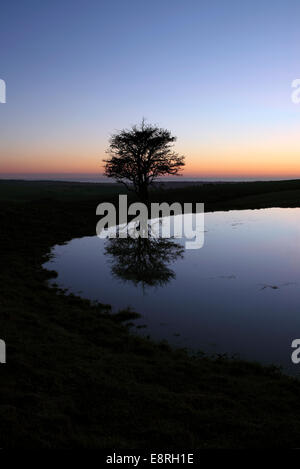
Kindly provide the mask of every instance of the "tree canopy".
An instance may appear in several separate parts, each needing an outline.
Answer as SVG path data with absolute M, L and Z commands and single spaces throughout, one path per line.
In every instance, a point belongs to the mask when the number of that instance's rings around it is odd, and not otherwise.
M 131 129 L 124 129 L 112 135 L 110 139 L 108 151 L 109 158 L 104 160 L 105 164 L 105 175 L 116 180 L 126 185 L 129 189 L 133 189 L 142 200 L 148 200 L 148 188 L 159 176 L 168 175 L 177 175 L 184 165 L 184 156 L 180 155 L 173 150 L 174 143 L 176 139 L 169 130 L 160 128 L 156 125 L 146 124 L 144 119 L 141 124 L 133 126 Z

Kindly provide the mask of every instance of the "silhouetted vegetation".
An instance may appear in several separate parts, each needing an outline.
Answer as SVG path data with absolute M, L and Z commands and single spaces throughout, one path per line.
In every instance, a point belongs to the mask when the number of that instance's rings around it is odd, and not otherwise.
M 131 188 L 142 201 L 147 202 L 149 197 L 149 188 L 159 176 L 168 175 L 177 175 L 184 165 L 184 157 L 179 155 L 173 151 L 172 147 L 176 139 L 169 130 L 163 129 L 153 125 L 147 124 L 143 120 L 140 126 L 134 126 L 129 130 L 125 129 L 113 135 L 110 140 L 109 150 L 110 158 L 105 160 L 105 175 L 114 179 L 118 182 L 123 183 L 130 190 Z

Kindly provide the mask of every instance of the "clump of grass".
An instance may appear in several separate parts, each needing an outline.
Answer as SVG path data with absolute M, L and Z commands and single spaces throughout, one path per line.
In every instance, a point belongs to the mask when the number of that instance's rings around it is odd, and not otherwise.
M 134 311 L 129 307 L 128 308 L 121 310 L 117 313 L 113 315 L 113 317 L 116 321 L 123 322 L 140 318 L 141 316 L 141 314 Z

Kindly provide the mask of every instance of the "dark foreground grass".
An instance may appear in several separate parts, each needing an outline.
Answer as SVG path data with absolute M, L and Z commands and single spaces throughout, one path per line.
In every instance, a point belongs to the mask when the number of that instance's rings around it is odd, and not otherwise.
M 109 306 L 91 303 L 57 289 L 46 286 L 50 274 L 41 267 L 52 245 L 77 237 L 95 234 L 95 207 L 100 201 L 117 198 L 119 187 L 89 184 L 0 182 L 0 244 L 1 262 L 0 285 L 0 335 L 7 343 L 7 364 L 0 366 L 1 377 L 0 398 L 0 448 L 24 448 L 197 448 L 300 447 L 300 382 L 281 374 L 275 369 L 236 360 L 200 358 L 192 358 L 183 351 L 176 351 L 163 344 L 157 344 L 130 334 L 125 326 L 121 324 L 122 314 L 115 318 L 111 316 Z M 168 197 L 178 200 L 206 201 L 210 209 L 249 208 L 269 205 L 298 206 L 300 183 L 295 181 L 281 183 L 257 183 L 256 190 L 249 186 L 211 185 L 166 191 L 158 190 L 152 195 L 158 200 Z

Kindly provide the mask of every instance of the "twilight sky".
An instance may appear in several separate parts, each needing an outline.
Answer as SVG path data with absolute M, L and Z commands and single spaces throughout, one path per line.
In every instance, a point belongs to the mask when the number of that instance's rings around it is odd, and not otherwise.
M 300 0 L 294 0 L 225 0 L 154 0 L 150 1 L 138 0 L 2 0 L 0 8 L 0 78 L 7 82 L 7 104 L 0 104 L 0 173 L 99 173 L 110 133 L 140 121 L 143 116 L 149 121 L 170 129 L 178 138 L 176 149 L 187 156 L 185 176 L 215 177 L 300 177 L 300 106 L 291 102 L 291 82 L 300 76 Z

